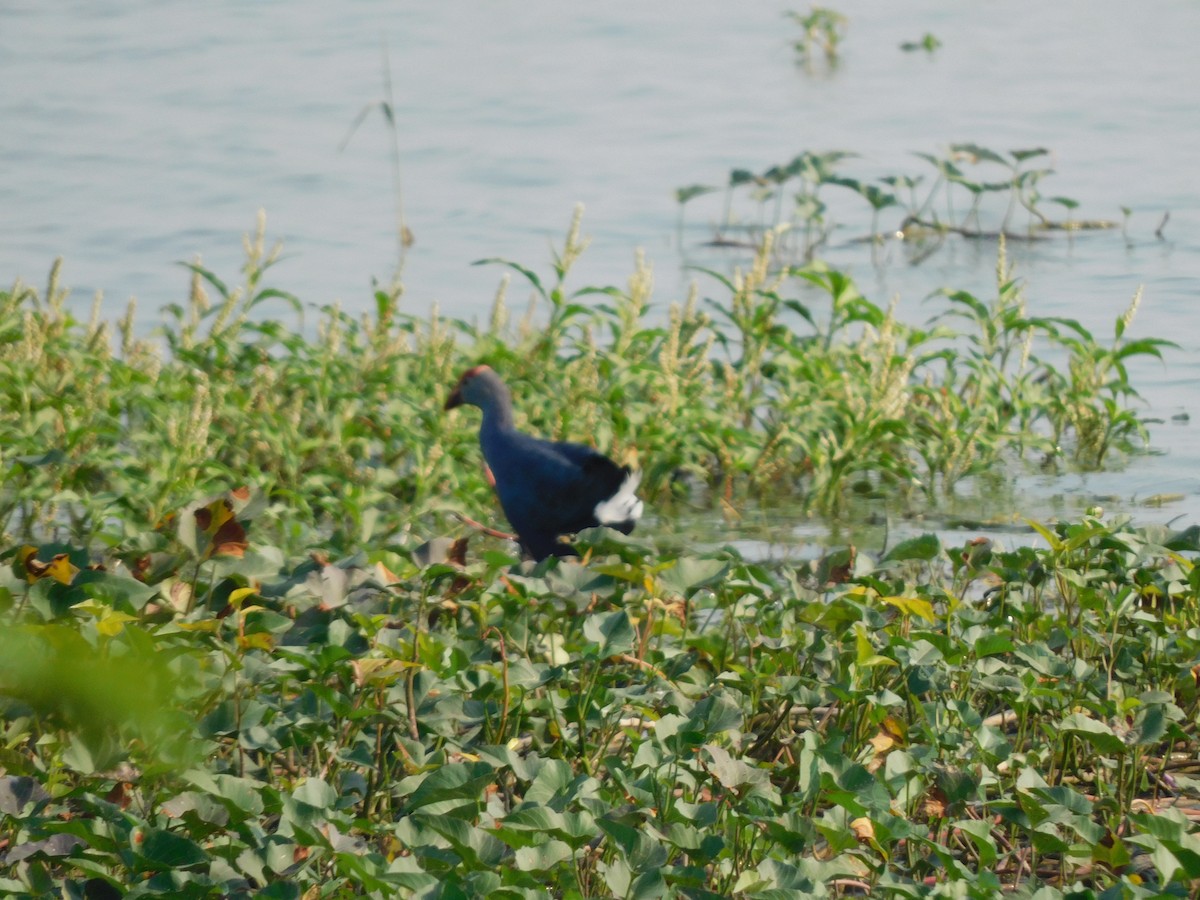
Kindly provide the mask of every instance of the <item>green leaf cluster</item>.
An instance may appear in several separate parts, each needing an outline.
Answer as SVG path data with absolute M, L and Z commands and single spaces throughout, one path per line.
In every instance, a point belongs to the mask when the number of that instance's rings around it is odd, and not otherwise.
M 882 556 L 777 568 L 747 561 L 731 550 L 675 555 L 601 530 L 582 536 L 585 558 L 530 565 L 493 552 L 442 562 L 430 547 L 389 545 L 339 560 L 287 554 L 253 540 L 260 506 L 230 504 L 249 546 L 212 555 L 199 545 L 130 576 L 114 555 L 97 562 L 70 545 L 18 546 L 2 554 L 0 842 L 6 854 L 0 889 L 18 896 L 326 897 L 601 896 L 870 896 L 1185 897 L 1200 874 L 1198 831 L 1184 811 L 1197 790 L 1200 641 L 1200 542 L 1195 534 L 1092 517 L 1035 530 L 1043 547 L 947 546 L 933 534 L 910 539 Z

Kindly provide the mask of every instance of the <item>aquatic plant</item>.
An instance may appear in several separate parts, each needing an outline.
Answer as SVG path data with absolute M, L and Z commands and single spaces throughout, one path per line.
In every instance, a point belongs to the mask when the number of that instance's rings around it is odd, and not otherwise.
M 798 62 L 811 71 L 818 50 L 820 51 L 826 65 L 831 68 L 837 64 L 839 57 L 839 47 L 848 27 L 848 18 L 832 8 L 813 5 L 806 14 L 793 10 L 786 14 L 801 28 L 801 38 L 793 43 Z
M 449 541 L 372 544 L 350 556 L 291 555 L 256 538 L 267 504 L 229 493 L 178 510 L 176 528 L 147 537 L 161 548 L 141 561 L 62 543 L 0 549 L 0 675 L 4 736 L 0 782 L 0 889 L 16 895 L 229 897 L 372 896 L 751 896 L 766 892 L 811 896 L 1184 896 L 1200 874 L 1196 828 L 1181 804 L 1197 790 L 1200 617 L 1197 536 L 1092 516 L 1051 527 L 1034 523 L 1044 548 L 918 536 L 876 554 L 852 550 L 799 567 L 767 568 L 728 551 L 671 554 L 606 531 L 584 535 L 584 563 L 553 560 L 534 568 L 500 552 L 464 554 Z
M 803 152 L 785 164 L 770 166 L 760 174 L 740 167 L 731 171 L 724 191 L 722 212 L 712 220 L 716 235 L 703 246 L 757 248 L 767 230 L 776 233 L 775 247 L 781 262 L 810 260 L 834 237 L 835 229 L 856 218 L 855 209 L 838 204 L 842 222 L 831 216 L 830 189 L 849 190 L 866 202 L 871 211 L 869 232 L 847 239 L 878 244 L 886 240 L 901 240 L 915 263 L 935 253 L 947 238 L 1034 240 L 1052 233 L 1117 228 L 1115 221 L 1075 218 L 1078 201 L 1065 196 L 1044 197 L 1038 188 L 1053 171 L 1044 164 L 1051 151 L 1040 147 L 999 152 L 974 143 L 955 143 L 939 154 L 920 152 L 913 154 L 933 166 L 937 177 L 927 183 L 922 174 L 894 173 L 866 180 L 843 173 L 843 165 L 856 154 L 841 151 Z M 719 188 L 697 184 L 676 191 L 682 224 L 682 206 Z M 891 207 L 897 210 L 896 224 L 880 229 L 880 214 Z M 1054 219 L 1047 211 L 1047 203 L 1064 208 L 1067 219 Z M 1015 226 L 1015 217 L 1021 209 L 1027 214 L 1024 229 Z M 748 204 L 739 211 L 734 201 L 743 193 Z M 1002 211 L 987 202 L 994 196 L 1001 201 Z
M 1120 452 L 1134 452 L 1144 436 L 1126 364 L 1138 355 L 1159 355 L 1166 341 L 1125 337 L 1133 308 L 1118 322 L 1113 341 L 1103 343 L 1075 322 L 1027 315 L 1019 283 L 1002 264 L 993 301 L 956 290 L 932 322 L 915 327 L 863 296 L 848 276 L 819 262 L 775 270 L 769 238 L 745 271 L 701 273 L 715 292 L 652 310 L 652 269 L 640 256 L 627 286 L 568 288 L 569 269 L 585 247 L 577 216 L 546 280 L 521 264 L 503 262 L 533 290 L 535 302 L 523 319 L 510 321 L 505 279 L 486 323 L 404 313 L 397 292 L 378 291 L 374 313 L 355 319 L 336 307 L 323 308 L 314 338 L 262 314 L 268 301 L 298 308 L 299 299 L 264 282 L 278 254 L 266 248 L 262 230 L 248 242 L 243 284 L 234 288 L 199 263 L 191 263 L 192 287 L 186 306 L 170 307 L 158 337 L 135 337 L 133 308 L 118 326 L 119 346 L 98 316 L 80 324 L 68 311 L 57 265 L 43 294 L 20 283 L 0 298 L 0 435 L 0 530 L 28 540 L 52 538 L 111 547 L 169 526 L 169 514 L 197 497 L 246 484 L 269 500 L 258 526 L 292 549 L 315 541 L 346 550 L 375 535 L 444 527 L 454 512 L 478 513 L 493 503 L 470 428 L 441 414 L 446 392 L 460 371 L 482 361 L 501 371 L 517 395 L 542 398 L 539 404 L 522 404 L 520 425 L 553 438 L 588 442 L 644 469 L 646 499 L 661 506 L 710 491 L 729 505 L 764 496 L 817 512 L 837 512 L 853 496 L 875 496 L 911 511 L 936 502 L 964 478 L 1031 461 L 1096 467 Z

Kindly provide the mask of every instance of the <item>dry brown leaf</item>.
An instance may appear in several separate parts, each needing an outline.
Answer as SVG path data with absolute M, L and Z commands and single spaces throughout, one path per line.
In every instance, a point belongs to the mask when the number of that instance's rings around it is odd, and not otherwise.
M 850 823 L 850 827 L 856 837 L 860 842 L 865 843 L 873 842 L 875 838 L 874 826 L 870 819 L 865 817 L 860 817 L 855 819 Z

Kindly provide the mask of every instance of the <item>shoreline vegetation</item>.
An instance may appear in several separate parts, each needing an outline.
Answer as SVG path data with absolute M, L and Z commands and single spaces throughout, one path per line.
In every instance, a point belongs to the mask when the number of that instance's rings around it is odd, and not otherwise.
M 441 407 L 460 370 L 487 361 L 521 397 L 521 426 L 546 436 L 591 442 L 644 471 L 643 497 L 663 517 L 688 504 L 730 510 L 748 502 L 783 502 L 825 518 L 865 501 L 914 517 L 934 509 L 968 479 L 996 484 L 1021 467 L 1103 468 L 1145 446 L 1127 361 L 1161 354 L 1170 342 L 1126 336 L 1139 296 L 1102 339 L 1068 318 L 1031 315 L 1000 241 L 994 297 L 944 290 L 933 320 L 916 326 L 862 295 L 849 277 L 817 261 L 777 267 L 768 230 L 750 264 L 733 274 L 701 269 L 699 288 L 661 312 L 652 307 L 653 272 L 641 256 L 625 286 L 568 287 L 570 268 L 586 247 L 577 214 L 546 275 L 507 260 L 492 314 L 484 323 L 406 313 L 398 292 L 379 291 L 369 316 L 325 308 L 311 338 L 259 314 L 263 302 L 301 303 L 266 280 L 278 258 L 260 220 L 237 288 L 195 262 L 190 295 L 152 338 L 137 337 L 134 307 L 119 324 L 74 320 L 55 265 L 44 291 L 20 284 L 0 294 L 0 853 L 0 890 L 27 897 L 593 897 L 1187 897 L 1199 881 L 1200 530 L 1140 526 L 1093 509 L 1074 522 L 1028 523 L 1045 547 L 1008 549 L 983 536 L 953 547 L 926 533 L 874 555 L 848 547 L 803 564 L 764 565 L 725 547 L 695 552 L 656 544 L 652 522 L 627 539 L 599 530 L 581 535 L 582 559 L 519 562 L 508 544 L 467 532 L 455 516 L 498 517 L 470 423 L 445 417 Z M 510 313 L 509 278 L 535 296 L 526 315 Z
M 966 479 L 1000 480 L 1015 469 L 1099 469 L 1145 449 L 1146 431 L 1134 407 L 1140 398 L 1127 373 L 1129 359 L 1161 355 L 1169 340 L 1125 337 L 1141 298 L 1138 292 L 1106 341 L 1070 318 L 1033 316 L 1000 244 L 994 297 L 947 289 L 933 318 L 916 326 L 861 294 L 851 277 L 820 262 L 774 267 L 770 232 L 748 266 L 731 274 L 698 268 L 699 282 L 684 300 L 654 309 L 652 268 L 640 254 L 625 286 L 567 287 L 570 268 L 586 247 L 578 210 L 547 275 L 507 260 L 480 260 L 507 269 L 533 297 L 522 316 L 512 315 L 505 276 L 485 322 L 406 313 L 399 290 L 375 292 L 375 312 L 355 318 L 336 306 L 322 308 L 312 338 L 259 314 L 264 303 L 287 303 L 300 317 L 301 300 L 266 282 L 282 248 L 267 248 L 264 218 L 248 240 L 240 286 L 193 262 L 188 301 L 165 308 L 166 322 L 149 337 L 139 337 L 134 303 L 114 328 L 97 314 L 81 323 L 67 309 L 56 262 L 44 291 L 19 283 L 0 294 L 0 444 L 3 454 L 0 531 L 16 538 L 68 540 L 83 546 L 120 544 L 125 530 L 152 531 L 190 500 L 246 484 L 272 499 L 262 526 L 294 550 L 313 540 L 341 552 L 373 534 L 445 528 L 449 513 L 492 509 L 471 429 L 443 417 L 440 407 L 458 372 L 484 361 L 503 374 L 521 400 L 518 425 L 546 437 L 588 442 L 644 470 L 643 493 L 652 505 L 781 502 L 815 516 L 837 515 L 862 498 L 909 517 L 934 509 Z

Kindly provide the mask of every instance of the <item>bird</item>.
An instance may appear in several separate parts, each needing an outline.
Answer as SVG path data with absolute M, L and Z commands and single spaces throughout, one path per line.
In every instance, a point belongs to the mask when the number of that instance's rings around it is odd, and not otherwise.
M 607 526 L 629 535 L 643 512 L 643 503 L 636 495 L 642 473 L 618 464 L 592 447 L 577 443 L 549 441 L 525 434 L 515 429 L 510 391 L 498 374 L 488 365 L 477 365 L 464 372 L 444 404 L 447 411 L 464 404 L 478 407 L 483 412 L 479 438 L 483 456 L 504 512 L 524 552 L 539 562 L 550 556 L 574 556 L 574 548 L 558 539 L 590 527 Z

